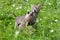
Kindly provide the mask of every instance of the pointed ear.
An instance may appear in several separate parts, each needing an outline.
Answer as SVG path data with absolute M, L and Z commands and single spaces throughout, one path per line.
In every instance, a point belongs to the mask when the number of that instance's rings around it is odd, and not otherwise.
M 34 9 L 34 5 L 31 5 L 31 8 Z
M 39 4 L 38 3 L 37 8 L 41 8 L 41 4 Z
M 39 7 L 40 7 L 40 4 L 36 5 Z
M 35 9 L 35 5 L 31 5 L 31 9 L 33 13 Z

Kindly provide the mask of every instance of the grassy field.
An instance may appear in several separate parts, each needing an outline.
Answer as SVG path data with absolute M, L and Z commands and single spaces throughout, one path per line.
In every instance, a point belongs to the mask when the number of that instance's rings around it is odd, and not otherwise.
M 60 40 L 60 0 L 0 0 L 0 40 Z M 27 29 L 25 31 L 27 32 L 20 32 L 19 35 L 17 31 L 17 34 L 15 29 L 14 31 L 14 25 L 15 19 L 13 15 L 14 12 L 17 16 L 25 15 L 27 11 L 27 10 L 31 10 L 31 5 L 34 4 L 35 5 L 40 3 L 42 5 L 41 8 L 41 9 L 38 14 L 36 22 L 34 25 L 34 29 L 36 29 L 32 32 L 34 32 L 33 35 L 32 34 L 31 36 L 29 31 L 26 31 Z M 30 25 L 29 27 L 31 27 Z

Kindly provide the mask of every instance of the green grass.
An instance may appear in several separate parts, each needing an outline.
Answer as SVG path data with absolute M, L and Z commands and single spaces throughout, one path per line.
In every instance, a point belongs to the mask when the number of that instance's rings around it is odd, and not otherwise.
M 0 40 L 60 40 L 60 0 L 27 0 L 29 1 L 25 0 L 0 0 Z M 39 2 L 42 6 L 41 5 L 41 9 L 38 14 L 36 24 L 35 22 L 34 27 L 35 31 L 32 31 L 35 33 L 32 35 L 31 36 L 29 31 L 24 32 L 20 32 L 18 36 L 15 35 L 16 30 L 14 30 L 14 25 L 15 19 L 13 15 L 14 12 L 17 16 L 25 15 L 28 9 L 29 11 L 31 9 L 30 5 L 33 4 L 38 4 Z M 29 27 L 30 27 L 30 26 L 29 25 Z

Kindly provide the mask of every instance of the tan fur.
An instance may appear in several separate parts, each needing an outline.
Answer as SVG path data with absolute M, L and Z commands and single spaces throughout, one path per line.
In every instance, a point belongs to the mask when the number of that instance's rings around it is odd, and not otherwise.
M 30 24 L 34 24 L 36 21 L 37 11 L 38 13 L 40 9 L 40 5 L 38 4 L 39 5 L 32 6 L 32 11 L 27 13 L 25 16 L 16 17 L 15 26 L 14 28 L 16 29 L 17 26 L 19 26 L 19 29 L 24 29 L 30 22 Z
M 26 27 L 31 20 L 32 18 L 33 20 L 33 15 L 31 11 L 28 15 L 27 13 L 26 15 L 23 20 L 22 20 L 20 25 L 18 26 L 23 29 L 24 28 Z

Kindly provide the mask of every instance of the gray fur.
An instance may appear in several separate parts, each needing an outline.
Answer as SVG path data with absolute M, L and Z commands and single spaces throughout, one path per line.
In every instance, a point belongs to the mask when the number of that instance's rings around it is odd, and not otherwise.
M 35 6 L 30 7 L 32 8 L 32 11 L 30 12 L 26 12 L 28 13 L 24 16 L 16 17 L 15 20 L 15 28 L 14 26 L 15 30 L 18 25 L 19 27 L 20 28 L 28 25 L 30 24 L 28 23 L 33 24 L 36 22 L 37 15 L 40 9 L 40 5 L 39 4 Z

